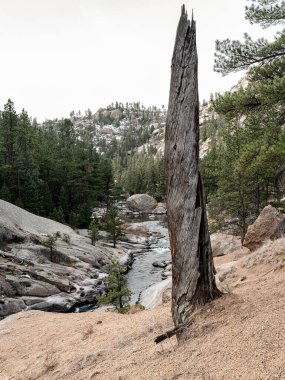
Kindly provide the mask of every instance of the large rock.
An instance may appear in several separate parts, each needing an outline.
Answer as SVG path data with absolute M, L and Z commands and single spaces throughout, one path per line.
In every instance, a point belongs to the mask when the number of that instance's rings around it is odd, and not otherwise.
M 9 242 L 13 241 L 14 242 L 20 242 L 24 240 L 25 239 L 25 235 L 15 226 L 13 224 L 6 220 L 1 217 L 0 218 L 0 242 Z
M 113 118 L 118 121 L 119 120 L 121 119 L 122 115 L 122 111 L 119 109 L 114 109 L 116 110 L 112 110 L 110 114 L 111 118 Z
M 162 203 L 158 203 L 156 208 L 153 211 L 154 214 L 165 214 L 167 213 L 166 204 Z
M 134 194 L 134 195 L 128 198 L 126 202 L 129 209 L 133 211 L 144 212 L 152 212 L 157 206 L 157 201 L 152 197 L 146 194 Z
M 27 310 L 37 310 L 49 312 L 68 312 L 72 310 L 76 303 L 76 302 L 75 298 L 65 294 L 57 294 L 59 295 L 55 295 L 48 297 L 42 302 L 37 303 L 30 306 L 26 307 Z
M 268 204 L 261 212 L 259 216 L 253 224 L 249 227 L 244 240 L 244 246 L 250 249 L 251 251 L 256 249 L 262 245 L 264 241 L 269 239 L 273 240 L 282 237 L 285 231 L 285 218 L 282 213 L 275 208 Z
M 140 303 L 147 309 L 155 308 L 157 306 L 162 304 L 163 302 L 163 296 L 166 291 L 172 287 L 172 277 L 168 277 L 167 279 L 153 285 L 143 291 L 140 297 Z
M 27 296 L 46 297 L 60 292 L 56 286 L 30 278 L 29 276 L 20 276 L 6 275 L 6 281 L 14 290 L 16 296 Z
M 64 233 L 72 235 L 74 232 L 71 228 L 65 225 L 46 218 L 41 217 L 33 214 L 29 212 L 6 201 L 0 200 L 0 213 L 1 217 L 0 222 L 0 232 L 2 229 L 7 236 L 7 230 L 9 230 L 11 234 L 16 234 L 21 238 L 17 238 L 13 241 L 23 240 L 23 236 L 27 238 L 31 236 L 32 234 L 37 235 L 46 235 L 55 233 L 59 231 L 62 235 Z
M 166 261 L 156 261 L 151 264 L 155 267 L 164 268 L 168 265 Z
M 8 315 L 16 313 L 26 309 L 26 305 L 23 300 L 19 299 L 10 298 L 0 299 L 0 318 L 2 318 L 8 316 Z
M 216 233 L 211 235 L 211 242 L 213 254 L 214 257 L 223 256 L 232 253 L 236 252 L 240 252 L 242 250 L 247 250 L 241 246 L 241 242 L 240 238 L 236 236 L 223 233 Z

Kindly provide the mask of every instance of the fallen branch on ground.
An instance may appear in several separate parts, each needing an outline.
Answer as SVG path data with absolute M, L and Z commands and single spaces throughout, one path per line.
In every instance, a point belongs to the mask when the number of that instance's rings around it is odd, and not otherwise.
M 188 327 L 193 323 L 193 319 L 191 319 L 179 325 L 172 329 L 165 332 L 165 333 L 158 336 L 154 339 L 155 343 L 157 344 L 165 340 L 166 339 L 168 339 L 177 334 L 181 332 Z

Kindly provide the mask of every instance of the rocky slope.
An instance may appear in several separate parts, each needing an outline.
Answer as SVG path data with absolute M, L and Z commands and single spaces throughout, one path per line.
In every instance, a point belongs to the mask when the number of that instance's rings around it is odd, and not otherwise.
M 96 296 L 105 290 L 102 279 L 106 274 L 108 264 L 115 258 L 123 262 L 129 260 L 130 250 L 120 245 L 115 250 L 102 242 L 93 247 L 90 243 L 90 239 L 80 235 L 67 226 L 51 220 L 37 216 L 7 202 L 0 200 L 0 318 L 13 313 L 28 309 L 33 309 L 51 311 L 71 311 L 77 305 L 96 301 Z M 52 251 L 41 243 L 46 240 L 48 235 L 59 234 L 54 251 Z M 69 242 L 64 241 L 64 234 L 70 238 Z
M 87 134 L 92 138 L 97 151 L 102 152 L 102 144 L 109 146 L 114 138 L 119 144 L 128 129 L 132 127 L 135 131 L 139 131 L 143 128 L 148 128 L 151 132 L 151 136 L 149 142 L 148 142 L 139 148 L 143 151 L 143 146 L 147 149 L 151 145 L 161 152 L 164 132 L 164 128 L 166 119 L 166 112 L 165 108 L 160 109 L 156 107 L 145 107 L 139 103 L 128 103 L 124 105 L 120 103 L 116 103 L 104 108 L 100 108 L 94 115 L 90 112 L 84 115 L 72 115 L 71 119 L 77 132 L 81 137 Z
M 76 134 L 79 139 L 85 139 L 92 140 L 95 148 L 99 152 L 105 151 L 106 147 L 112 145 L 115 139 L 116 144 L 120 144 L 127 130 L 133 128 L 135 132 L 139 133 L 143 128 L 147 128 L 150 133 L 149 139 L 135 148 L 137 152 L 148 151 L 149 148 L 154 148 L 157 155 L 164 155 L 164 139 L 167 111 L 165 107 L 158 108 L 157 106 L 146 107 L 139 102 L 127 103 L 126 104 L 115 102 L 106 107 L 102 107 L 93 114 L 89 108 L 83 115 L 80 111 L 76 113 L 73 110 L 70 114 L 70 119 L 74 125 Z M 207 122 L 218 117 L 212 109 L 210 102 L 206 102 L 200 106 L 200 128 L 202 129 Z M 200 141 L 200 156 L 204 157 L 208 150 L 212 139 L 207 139 L 204 141 Z M 246 88 L 248 84 L 247 78 L 242 78 L 237 84 L 230 89 L 230 92 L 235 92 L 242 88 Z M 58 119 L 44 122 L 41 126 L 49 128 L 50 125 L 57 126 L 60 122 Z
M 178 346 L 174 337 L 157 346 L 153 338 L 173 327 L 169 301 L 157 308 L 126 315 L 98 312 L 78 314 L 49 314 L 37 311 L 31 311 L 13 315 L 0 322 L 1 355 L 0 378 L 20 380 L 37 379 L 54 379 L 143 380 L 190 380 L 235 380 L 282 379 L 285 375 L 285 342 L 284 337 L 285 321 L 284 317 L 285 305 L 284 283 L 285 277 L 284 238 L 269 241 L 252 253 L 236 250 L 226 255 L 214 258 L 219 277 L 226 269 L 228 273 L 220 284 L 225 296 L 201 308 L 194 316 L 194 322 L 188 330 L 188 339 L 183 346 Z
M 100 109 L 94 114 L 89 110 L 84 114 L 72 112 L 70 116 L 75 128 L 78 137 L 82 139 L 85 138 L 92 139 L 97 151 L 101 152 L 103 148 L 102 145 L 109 146 L 115 138 L 118 144 L 122 141 L 124 135 L 127 130 L 132 127 L 138 132 L 144 127 L 148 128 L 150 132 L 150 139 L 136 148 L 139 153 L 146 151 L 151 147 L 156 150 L 156 154 L 160 155 L 164 155 L 164 139 L 166 118 L 167 110 L 163 107 L 160 109 L 154 106 L 146 108 L 139 103 L 128 103 L 125 105 L 120 103 L 116 103 Z M 202 127 L 205 122 L 217 116 L 211 109 L 210 104 L 206 104 L 200 107 L 200 126 Z M 55 120 L 51 123 L 56 126 L 59 121 Z M 201 150 L 206 150 L 203 144 Z

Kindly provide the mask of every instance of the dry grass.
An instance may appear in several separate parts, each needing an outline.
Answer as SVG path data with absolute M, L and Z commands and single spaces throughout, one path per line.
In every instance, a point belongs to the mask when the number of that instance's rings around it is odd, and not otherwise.
M 58 364 L 56 352 L 54 348 L 52 346 L 46 353 L 46 354 L 43 366 L 43 374 L 44 376 L 48 376 L 50 372 L 51 372 L 56 368 Z
M 89 324 L 85 326 L 82 332 L 82 340 L 86 340 L 94 333 L 94 329 L 92 325 L 90 324 Z
M 141 307 L 138 305 L 134 305 L 130 306 L 130 307 L 127 313 L 128 314 L 135 314 L 141 312 L 143 309 L 143 307 Z

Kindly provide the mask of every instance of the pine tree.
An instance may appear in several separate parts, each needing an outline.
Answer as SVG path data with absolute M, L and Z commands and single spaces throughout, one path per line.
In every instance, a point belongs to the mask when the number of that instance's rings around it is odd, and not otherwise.
M 113 247 L 116 248 L 116 245 L 118 237 L 122 235 L 123 231 L 122 227 L 123 221 L 119 218 L 117 209 L 114 205 L 110 205 L 107 211 L 106 218 L 106 230 L 109 234 L 112 239 L 113 243 Z
M 56 244 L 57 238 L 56 234 L 52 234 L 54 235 L 48 235 L 47 239 L 41 243 L 44 245 L 44 246 L 50 249 L 50 251 L 51 255 L 54 251 Z
M 249 35 L 245 34 L 244 42 L 227 40 L 221 41 L 216 41 L 216 49 L 215 70 L 225 75 L 243 69 L 249 69 L 248 75 L 249 85 L 246 89 L 230 95 L 228 94 L 223 98 L 216 102 L 216 108 L 224 113 L 241 111 L 242 112 L 249 111 L 269 106 L 274 106 L 278 104 L 284 104 L 285 62 L 285 31 L 283 30 L 277 34 L 273 42 L 269 42 L 263 38 L 253 41 Z M 284 23 L 285 19 L 285 5 L 284 1 L 276 0 L 252 0 L 252 5 L 246 8 L 246 18 L 252 23 L 260 24 L 264 27 L 268 27 L 275 24 Z
M 225 40 L 216 42 L 216 53 L 215 70 L 225 75 L 241 69 L 248 69 L 247 77 L 249 85 L 233 93 L 227 93 L 222 96 L 218 96 L 213 102 L 214 110 L 225 117 L 225 126 L 223 136 L 223 142 L 219 148 L 219 158 L 216 162 L 219 169 L 224 175 L 215 175 L 214 186 L 210 191 L 212 205 L 223 205 L 226 212 L 239 219 L 243 237 L 247 226 L 246 217 L 258 214 L 261 208 L 268 203 L 271 197 L 278 203 L 284 190 L 284 174 L 285 134 L 284 130 L 285 114 L 285 99 L 284 95 L 285 81 L 285 33 L 284 29 L 275 38 L 272 43 L 262 38 L 254 41 L 246 33 L 244 42 Z M 259 24 L 263 27 L 285 23 L 285 2 L 278 0 L 252 0 L 250 6 L 246 7 L 245 17 L 253 24 Z
M 91 240 L 91 244 L 94 245 L 95 245 L 97 238 L 98 240 L 99 234 L 99 223 L 97 219 L 98 218 L 94 218 L 91 222 L 88 228 L 88 234 Z
M 118 310 L 123 309 L 127 305 L 129 300 L 130 300 L 131 294 L 130 290 L 127 287 L 127 283 L 125 274 L 127 269 L 122 265 L 117 262 L 112 262 L 112 263 L 105 281 L 108 289 L 108 294 L 104 297 L 99 297 L 98 301 L 102 304 L 113 304 Z
M 15 202 L 18 197 L 18 174 L 16 168 L 16 139 L 18 123 L 18 117 L 15 110 L 13 102 L 9 98 L 8 101 L 4 106 L 4 110 L 2 113 L 0 123 L 0 140 L 1 144 L 0 148 L 1 158 L 1 179 L 2 185 L 6 185 L 8 188 L 11 196 L 11 200 Z
M 8 101 L 4 106 L 4 110 L 2 113 L 1 127 L 2 131 L 4 150 L 4 161 L 6 165 L 13 166 L 16 156 L 15 148 L 16 140 L 17 127 L 18 123 L 18 118 L 14 107 L 14 103 L 9 98 Z

